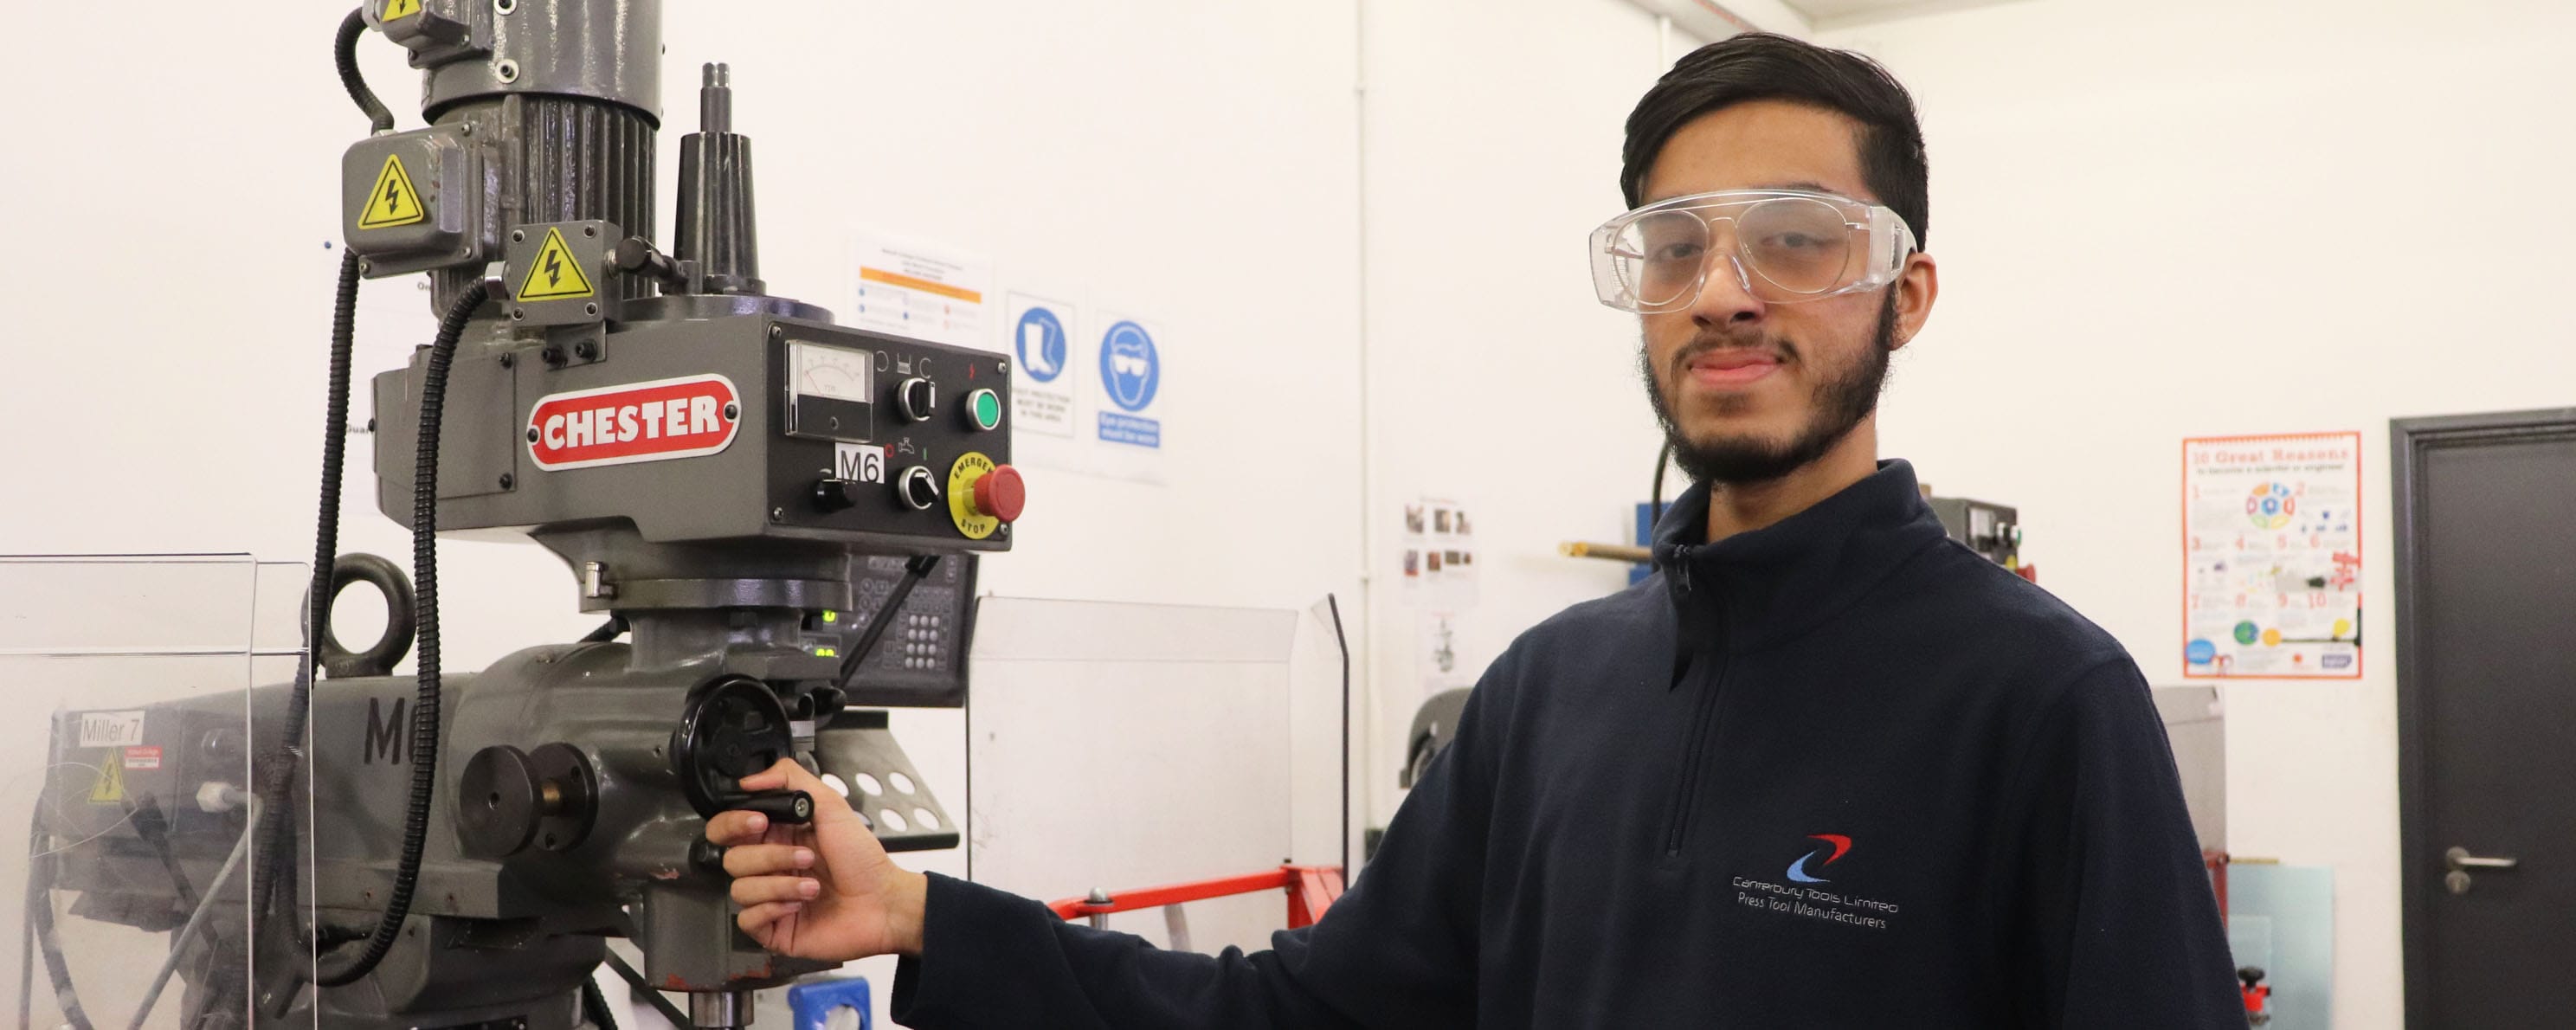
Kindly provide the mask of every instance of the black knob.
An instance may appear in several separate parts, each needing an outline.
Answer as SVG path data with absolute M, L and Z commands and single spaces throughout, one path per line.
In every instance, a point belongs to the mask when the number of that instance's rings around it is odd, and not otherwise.
M 924 466 L 913 466 L 906 469 L 899 477 L 897 487 L 898 498 L 908 506 L 917 510 L 927 510 L 939 502 L 939 486 L 935 474 Z
M 761 812 L 768 816 L 773 824 L 806 824 L 811 822 L 814 811 L 812 797 L 803 791 L 791 791 L 752 795 L 730 800 L 727 804 L 728 809 Z
M 897 405 L 902 414 L 911 421 L 924 421 L 932 417 L 936 402 L 935 384 L 931 380 L 919 377 L 911 377 L 901 381 L 896 388 Z
M 845 510 L 857 504 L 862 491 L 867 485 L 858 481 L 835 478 L 823 478 L 816 481 L 813 495 L 815 507 L 822 512 L 829 513 Z
M 711 874 L 724 874 L 723 859 L 728 848 L 714 844 L 702 836 L 692 842 L 689 859 L 692 866 L 703 872 Z

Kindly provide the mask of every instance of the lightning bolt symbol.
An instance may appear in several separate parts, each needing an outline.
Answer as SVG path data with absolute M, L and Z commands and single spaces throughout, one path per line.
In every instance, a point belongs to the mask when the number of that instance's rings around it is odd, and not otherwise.
M 389 214 L 397 212 L 399 207 L 400 187 L 396 180 L 388 178 L 385 184 L 385 191 L 386 209 Z
M 549 249 L 544 256 L 544 267 L 548 274 L 550 287 L 559 285 L 561 254 L 559 250 Z

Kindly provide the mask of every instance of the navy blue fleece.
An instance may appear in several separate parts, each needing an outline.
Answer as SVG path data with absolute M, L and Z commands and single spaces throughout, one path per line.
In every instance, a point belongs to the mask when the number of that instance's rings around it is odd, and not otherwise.
M 1705 544 L 1706 489 L 1686 492 L 1657 529 L 1658 575 L 1620 594 L 1575 606 L 1526 633 L 1483 676 L 1454 740 L 1400 809 L 1376 858 L 1317 926 L 1275 935 L 1270 952 L 1192 956 L 1057 920 L 1038 903 L 934 876 L 922 958 L 902 963 L 893 997 L 896 1019 L 919 1028 L 1585 1027 L 2242 1029 L 2227 948 L 2160 723 L 2138 669 L 2112 638 L 2045 592 L 1947 540 L 1903 462 L 1887 462 L 1870 478 L 1772 527 Z

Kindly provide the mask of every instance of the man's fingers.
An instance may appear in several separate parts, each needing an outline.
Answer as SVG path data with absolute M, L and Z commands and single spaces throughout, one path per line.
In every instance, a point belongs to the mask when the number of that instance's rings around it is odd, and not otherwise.
M 799 911 L 803 905 L 798 902 L 773 902 L 754 905 L 747 908 L 737 917 L 738 926 L 746 933 L 759 937 L 764 928 Z
M 757 876 L 734 880 L 730 893 L 732 900 L 739 905 L 752 906 L 774 902 L 800 902 L 813 899 L 819 892 L 821 884 L 817 880 L 793 876 Z
M 763 813 L 748 811 L 728 811 L 719 813 L 708 820 L 706 835 L 708 841 L 720 846 L 731 847 L 758 843 L 769 828 L 769 818 Z
M 811 798 L 815 806 L 812 822 L 817 825 L 833 824 L 859 817 L 843 796 L 794 761 L 783 759 L 766 770 L 738 780 L 741 790 L 756 793 L 781 790 L 802 790 Z M 708 838 L 719 845 L 733 842 L 715 837 L 714 820 Z M 755 832 L 740 838 L 739 843 L 755 843 L 759 835 Z M 716 818 L 741 817 L 750 813 L 724 813 Z
M 753 792 L 786 789 L 805 790 L 809 793 L 826 790 L 821 781 L 792 759 L 782 759 L 766 770 L 742 778 L 739 783 L 743 790 Z
M 754 844 L 727 848 L 723 860 L 724 871 L 735 877 L 748 877 L 795 873 L 811 868 L 815 862 L 815 853 L 809 848 L 785 844 Z

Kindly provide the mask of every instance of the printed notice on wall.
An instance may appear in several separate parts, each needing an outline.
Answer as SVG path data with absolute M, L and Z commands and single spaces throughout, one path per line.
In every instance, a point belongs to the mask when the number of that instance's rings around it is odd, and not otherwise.
M 2185 676 L 2200 678 L 2358 678 L 2361 673 L 2361 585 L 2359 432 L 2193 438 L 2184 442 Z
M 993 346 L 983 317 L 992 278 L 990 261 L 945 247 L 866 234 L 853 242 L 853 264 L 856 270 L 854 305 L 848 321 L 851 325 L 917 340 L 980 348 Z
M 1460 629 L 1462 617 L 1459 613 L 1437 610 L 1426 610 L 1420 613 L 1417 623 L 1418 666 L 1423 698 L 1448 690 L 1473 686 L 1482 667 L 1471 668 L 1461 652 Z
M 1434 607 L 1456 612 L 1475 607 L 1479 595 L 1474 530 L 1467 507 L 1453 500 L 1425 497 L 1404 504 L 1403 522 L 1402 590 L 1409 600 L 1419 595 Z

